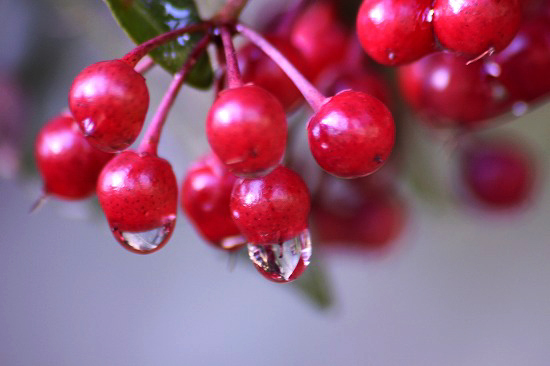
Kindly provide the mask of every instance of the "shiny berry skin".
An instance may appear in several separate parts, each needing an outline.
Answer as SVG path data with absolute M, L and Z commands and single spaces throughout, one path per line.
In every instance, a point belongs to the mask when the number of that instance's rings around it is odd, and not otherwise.
M 534 169 L 531 156 L 523 146 L 515 142 L 504 140 L 478 142 L 466 149 L 462 154 L 460 163 L 462 179 L 467 188 L 477 200 L 489 207 L 496 208 L 508 208 L 517 206 L 525 202 L 532 192 L 534 177 Z
M 237 54 L 241 71 L 243 82 L 248 83 L 252 83 L 267 90 L 277 98 L 281 103 L 285 110 L 290 110 L 297 106 L 303 99 L 302 95 L 295 85 L 286 75 L 283 70 L 276 65 L 266 54 L 253 44 L 248 44 L 239 50 Z M 266 35 L 265 37 L 301 72 L 307 76 L 309 75 L 308 66 L 299 50 L 294 47 L 287 38 L 274 35 Z
M 74 80 L 69 93 L 69 107 L 83 132 L 92 144 L 102 150 L 110 152 L 124 150 L 134 142 L 142 129 L 148 108 L 149 102 L 149 94 L 144 78 L 128 64 L 119 60 L 113 60 L 95 63 L 84 69 Z
M 399 68 L 398 73 L 399 86 L 402 94 L 416 112 L 420 114 L 426 122 L 435 127 L 459 127 L 472 129 L 481 126 L 483 121 L 502 112 L 506 99 L 506 92 L 499 83 L 487 74 L 483 66 L 483 62 L 476 62 L 466 66 L 467 59 L 451 53 L 439 52 L 428 56 L 414 63 Z
M 448 49 L 468 55 L 480 55 L 490 49 L 497 51 L 504 49 L 515 36 L 519 28 L 521 20 L 521 0 L 435 0 L 434 7 L 433 24 L 436 36 L 441 44 Z
M 102 171 L 97 184 L 97 192 L 99 201 L 109 223 L 113 230 L 132 232 L 142 232 L 160 227 L 175 219 L 177 212 L 177 199 L 178 189 L 176 179 L 169 162 L 164 159 L 148 154 L 142 154 L 132 151 L 124 151 L 111 160 Z
M 392 150 L 395 139 L 395 127 L 392 115 L 386 106 L 376 98 L 361 92 L 348 90 L 339 93 L 326 101 L 310 120 L 307 127 L 310 149 L 318 164 L 329 173 L 342 178 L 351 178 L 363 176 L 373 173 L 387 160 Z
M 359 11 L 356 24 L 358 37 L 366 53 L 376 61 L 382 64 L 390 66 L 400 65 L 414 61 L 433 51 L 435 47 L 435 40 L 430 16 L 431 0 L 414 1 L 406 0 L 364 0 Z
M 550 18 L 539 17 L 525 22 L 516 36 L 507 48 L 490 58 L 488 62 L 498 65 L 496 77 L 501 84 L 505 87 L 511 100 L 530 102 L 550 93 Z
M 181 188 L 181 204 L 186 214 L 203 237 L 218 248 L 224 248 L 224 239 L 237 236 L 241 233 L 232 219 L 229 207 L 231 194 L 236 177 L 228 171 L 224 164 L 213 154 L 208 154 L 192 165 L 186 175 Z
M 41 130 L 35 142 L 35 157 L 37 165 L 44 182 L 44 190 L 46 194 L 52 194 L 61 198 L 74 200 L 84 198 L 94 193 L 99 174 L 105 165 L 114 155 L 97 149 L 89 144 L 71 115 L 61 115 L 50 120 Z
M 327 66 L 339 61 L 344 57 L 348 39 L 348 33 L 346 29 L 337 17 L 336 9 L 329 1 L 317 1 L 311 3 L 295 21 L 290 34 L 290 38 L 293 45 L 302 53 L 303 57 L 307 63 L 307 68 L 313 81 Z
M 227 165 L 230 171 L 237 175 L 245 175 L 262 174 L 274 168 L 282 159 L 286 145 L 287 133 L 286 117 L 281 103 L 270 93 L 264 89 L 254 85 L 246 85 L 241 87 L 223 90 L 211 107 L 206 122 L 206 132 L 210 146 L 223 163 Z
M 251 244 L 273 244 L 280 243 L 295 237 L 308 227 L 307 223 L 310 206 L 310 199 L 308 190 L 305 184 L 298 174 L 283 166 L 279 166 L 266 176 L 259 178 L 243 178 L 237 181 L 231 195 L 230 208 L 233 219 L 242 233 Z

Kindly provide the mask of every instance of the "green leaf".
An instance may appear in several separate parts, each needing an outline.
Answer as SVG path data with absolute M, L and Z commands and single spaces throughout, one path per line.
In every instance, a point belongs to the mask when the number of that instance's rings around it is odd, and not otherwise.
M 333 303 L 333 295 L 328 282 L 327 277 L 321 263 L 316 261 L 311 263 L 304 273 L 297 280 L 292 283 L 295 289 L 299 291 L 308 300 L 320 309 L 325 310 L 331 307 Z
M 201 22 L 196 5 L 193 0 L 104 0 L 119 24 L 133 41 L 140 44 L 156 36 L 177 28 L 180 28 Z M 159 47 L 150 53 L 151 57 L 160 65 L 169 72 L 173 74 L 179 70 L 196 44 L 202 37 L 202 33 L 195 33 L 182 36 L 173 41 Z M 187 83 L 198 88 L 207 88 L 212 84 L 213 72 L 208 55 L 205 53 L 197 62 L 187 79 Z

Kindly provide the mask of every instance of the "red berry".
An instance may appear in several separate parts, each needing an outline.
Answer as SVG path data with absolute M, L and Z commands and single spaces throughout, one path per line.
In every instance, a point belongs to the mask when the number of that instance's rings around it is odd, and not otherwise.
M 84 69 L 74 80 L 69 93 L 69 107 L 71 111 L 83 132 L 92 144 L 100 149 L 111 152 L 124 150 L 134 142 L 142 129 L 149 103 L 149 94 L 144 78 L 125 62 L 118 60 L 112 60 L 93 64 Z
M 476 62 L 466 66 L 467 59 L 450 53 L 440 52 L 428 56 L 412 64 L 401 67 L 398 71 L 398 76 L 401 92 L 412 107 L 433 126 L 440 127 L 462 127 L 471 128 L 478 127 L 480 122 L 496 115 L 502 111 L 506 100 L 506 91 L 486 73 L 482 62 Z
M 233 190 L 230 203 L 231 214 L 240 230 L 250 243 L 257 244 L 280 244 L 297 236 L 307 228 L 307 221 L 310 208 L 310 199 L 308 189 L 299 175 L 287 168 L 280 166 L 266 176 L 259 178 L 246 178 L 238 180 Z
M 534 174 L 531 156 L 524 147 L 516 143 L 505 140 L 479 142 L 468 148 L 462 153 L 461 161 L 461 172 L 464 183 L 475 197 L 481 202 L 492 208 L 507 208 L 516 206 L 524 202 L 530 196 L 533 186 Z
M 391 105 L 391 95 L 389 87 L 381 75 L 361 65 L 351 68 L 345 65 L 337 65 L 324 73 L 319 84 L 321 89 L 328 95 L 334 95 L 345 90 L 353 90 L 372 95 L 388 106 Z
M 272 169 L 281 161 L 286 146 L 287 132 L 286 117 L 281 103 L 271 94 L 258 86 L 250 85 L 226 90 L 220 93 L 217 99 L 211 107 L 206 122 L 206 131 L 209 143 L 213 150 L 222 162 L 226 164 L 231 172 L 238 175 L 247 175 L 263 173 Z
M 232 219 L 229 207 L 231 194 L 236 177 L 228 171 L 224 164 L 213 154 L 208 154 L 191 166 L 186 175 L 181 188 L 181 204 L 185 212 L 205 239 L 218 247 L 225 249 L 235 249 L 235 238 L 241 233 Z
M 361 43 L 368 55 L 381 64 L 392 66 L 398 65 L 414 61 L 433 51 L 435 47 L 435 42 L 431 20 L 431 0 L 412 1 L 408 0 L 364 0 L 357 16 L 357 33 Z
M 525 22 L 515 38 L 508 47 L 488 60 L 489 65 L 496 66 L 495 77 L 504 85 L 512 101 L 532 101 L 550 93 L 550 20 L 540 17 Z
M 479 55 L 491 49 L 499 51 L 505 48 L 510 42 L 518 31 L 521 20 L 521 0 L 435 0 L 433 21 L 435 33 L 439 41 L 444 47 L 457 52 L 472 55 Z
M 44 182 L 44 189 L 46 194 L 53 194 L 64 199 L 79 199 L 84 198 L 94 193 L 98 177 L 103 167 L 115 155 L 98 150 L 90 145 L 79 129 L 73 118 L 69 115 L 61 115 L 50 120 L 41 130 L 35 142 L 35 157 L 37 165 Z
M 172 233 L 175 223 L 177 211 L 177 182 L 169 162 L 161 158 L 148 154 L 142 154 L 132 151 L 125 151 L 109 162 L 102 171 L 97 184 L 97 194 L 102 208 L 117 240 L 126 248 L 137 253 L 151 253 L 161 248 L 168 240 Z M 152 232 L 153 237 L 149 240 L 132 235 L 136 233 L 146 233 Z
M 395 239 L 403 230 L 405 222 L 405 206 L 400 196 L 386 185 L 380 186 L 376 183 L 371 182 L 371 177 L 354 180 L 343 180 L 326 176 L 321 187 L 320 195 L 316 198 L 312 215 L 314 224 L 319 241 L 333 246 L 338 245 L 349 247 L 353 246 L 367 250 L 376 250 L 387 249 L 387 245 Z
M 282 69 L 277 66 L 266 54 L 253 44 L 248 44 L 238 51 L 239 64 L 241 67 L 242 78 L 244 83 L 252 83 L 263 88 L 273 94 L 281 103 L 285 110 L 289 110 L 298 105 L 303 99 L 302 95 L 295 85 L 287 76 Z M 301 53 L 290 42 L 287 38 L 273 35 L 267 35 L 266 38 L 301 72 L 307 76 L 309 75 L 308 68 Z
M 387 107 L 377 99 L 365 93 L 347 90 L 339 93 L 326 101 L 310 120 L 308 124 L 308 135 L 310 148 L 315 159 L 322 168 L 331 174 L 345 178 L 350 178 L 364 176 L 375 172 L 388 158 L 392 150 L 395 139 L 395 125 L 391 114 Z
M 328 66 L 341 60 L 345 54 L 348 38 L 348 32 L 338 19 L 334 5 L 327 1 L 316 1 L 311 4 L 303 13 L 299 15 L 294 24 L 290 34 L 291 42 L 303 55 L 307 63 L 310 76 L 314 79 Z

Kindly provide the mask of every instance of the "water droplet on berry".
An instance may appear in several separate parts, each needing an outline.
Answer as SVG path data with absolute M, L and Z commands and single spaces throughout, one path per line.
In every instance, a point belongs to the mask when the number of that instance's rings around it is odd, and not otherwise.
M 248 249 L 249 257 L 252 261 L 257 269 L 263 276 L 272 281 L 282 283 L 293 281 L 301 275 L 309 264 L 312 252 L 312 248 L 310 234 L 307 228 L 297 236 L 282 243 L 262 245 L 248 244 Z
M 392 51 L 389 51 L 387 56 L 388 60 L 392 61 L 396 58 L 396 54 Z
M 140 254 L 147 254 L 152 253 L 162 248 L 170 238 L 175 226 L 176 216 L 171 216 L 165 220 L 165 224 L 159 227 L 149 230 L 141 232 L 120 231 L 117 227 L 112 227 L 112 232 L 119 243 L 128 250 Z

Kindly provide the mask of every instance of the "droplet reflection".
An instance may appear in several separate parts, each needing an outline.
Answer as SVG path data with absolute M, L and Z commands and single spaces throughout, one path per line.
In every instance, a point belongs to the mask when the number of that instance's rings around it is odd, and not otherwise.
M 264 245 L 248 244 L 248 249 L 249 257 L 259 272 L 266 278 L 272 281 L 280 283 L 285 283 L 293 281 L 301 275 L 309 264 L 311 259 L 312 249 L 310 234 L 308 228 L 295 237 L 282 243 L 270 244 Z

